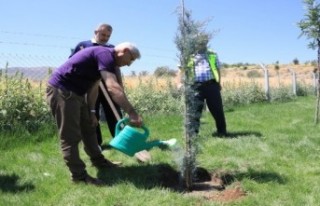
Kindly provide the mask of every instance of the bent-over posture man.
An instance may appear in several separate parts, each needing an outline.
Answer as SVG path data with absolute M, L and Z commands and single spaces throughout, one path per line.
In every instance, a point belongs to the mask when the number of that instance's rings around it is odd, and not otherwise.
M 140 52 L 133 44 L 125 42 L 118 45 L 113 48 L 109 48 L 101 46 L 97 46 L 83 49 L 72 56 L 66 62 L 56 69 L 48 81 L 48 85 L 46 93 L 49 106 L 57 124 L 63 157 L 65 162 L 71 173 L 71 177 L 74 182 L 82 182 L 95 185 L 104 185 L 103 181 L 92 177 L 87 173 L 85 164 L 80 158 L 78 145 L 82 140 L 85 152 L 89 156 L 93 166 L 100 168 L 108 168 L 116 166 L 104 157 L 99 148 L 96 135 L 96 127 L 98 123 L 95 114 L 90 112 L 95 110 L 95 104 L 98 93 L 98 85 L 102 78 L 107 87 L 111 97 L 129 116 L 130 123 L 134 126 L 140 127 L 142 124 L 142 118 L 135 110 L 132 105 L 128 100 L 122 87 L 119 83 L 116 77 L 117 69 L 123 66 L 130 66 L 132 62 L 140 57 Z

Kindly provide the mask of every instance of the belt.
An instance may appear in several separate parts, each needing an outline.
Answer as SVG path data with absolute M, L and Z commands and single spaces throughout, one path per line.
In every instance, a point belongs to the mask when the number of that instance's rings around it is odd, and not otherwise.
M 196 85 L 205 85 L 213 83 L 216 83 L 216 80 L 214 79 L 212 79 L 207 81 L 201 82 L 195 82 Z

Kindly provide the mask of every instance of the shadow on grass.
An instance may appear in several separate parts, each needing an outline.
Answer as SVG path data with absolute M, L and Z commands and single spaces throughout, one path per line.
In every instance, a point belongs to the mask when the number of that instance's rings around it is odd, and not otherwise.
M 21 185 L 18 184 L 19 176 L 15 174 L 7 175 L 0 174 L 0 189 L 2 192 L 11 193 L 23 192 L 27 191 L 31 191 L 35 189 L 35 186 L 32 184 L 28 183 Z
M 250 171 L 243 173 L 244 172 L 236 173 L 238 172 L 227 173 L 229 172 L 224 173 L 216 174 L 217 177 L 218 175 L 225 185 L 229 185 L 233 183 L 233 182 L 240 181 L 244 179 L 248 179 L 254 181 L 258 183 L 262 183 L 273 182 L 280 184 L 285 184 L 287 181 L 285 177 L 279 175 L 278 173 L 265 171 L 260 171 L 248 170 Z
M 97 176 L 106 182 L 106 184 L 110 186 L 127 182 L 134 184 L 136 188 L 143 189 L 151 189 L 157 187 L 166 188 L 178 192 L 183 192 L 181 181 L 180 172 L 176 170 L 168 164 L 157 164 L 153 165 L 138 165 L 126 166 L 105 170 L 99 170 Z M 221 185 L 219 185 L 220 190 L 226 187 L 223 186 L 231 185 L 232 183 L 241 181 L 247 179 L 254 181 L 258 183 L 263 183 L 272 182 L 280 184 L 284 184 L 287 182 L 286 178 L 274 172 L 262 171 L 256 171 L 251 169 L 247 172 L 238 172 L 216 171 L 212 173 L 208 172 L 205 168 L 197 168 L 194 175 L 194 182 L 200 182 L 213 181 L 217 178 L 221 180 Z
M 233 132 L 229 132 L 225 135 L 221 135 L 214 133 L 213 136 L 219 138 L 236 138 L 252 136 L 257 137 L 262 137 L 262 134 L 260 132 L 250 131 L 237 131 Z
M 175 190 L 179 190 L 179 184 L 180 178 L 179 172 L 172 167 L 168 164 L 159 164 L 151 165 L 141 165 L 123 166 L 106 170 L 98 170 L 97 177 L 105 181 L 107 185 L 112 185 L 124 182 L 130 182 L 134 184 L 137 188 L 146 189 L 151 189 L 155 187 L 162 187 L 171 189 Z

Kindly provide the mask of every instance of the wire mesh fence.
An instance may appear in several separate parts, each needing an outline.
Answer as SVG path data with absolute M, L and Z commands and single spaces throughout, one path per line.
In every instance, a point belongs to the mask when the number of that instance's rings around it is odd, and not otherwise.
M 65 56 L 55 56 L 35 55 L 21 54 L 3 53 L 0 53 L 0 69 L 2 73 L 7 70 L 8 75 L 13 75 L 17 72 L 22 73 L 24 77 L 33 80 L 43 80 L 47 78 L 49 73 L 64 62 L 69 57 Z M 270 87 L 289 86 L 296 82 L 296 84 L 304 84 L 312 86 L 316 86 L 316 78 L 312 65 L 287 65 L 277 71 L 271 68 L 266 68 L 269 70 L 268 75 L 269 83 Z M 222 69 L 223 83 L 226 84 L 240 84 L 254 81 L 264 87 L 265 81 L 265 75 L 263 69 L 258 66 L 246 69 Z
M 48 56 L 19 54 L 0 53 L 0 117 L 1 128 L 11 128 L 17 121 L 29 125 L 30 129 L 38 126 L 49 119 L 50 114 L 47 106 L 45 102 L 45 86 L 50 73 L 63 63 L 69 57 L 61 56 Z M 280 67 L 280 70 L 275 70 L 270 66 L 264 69 L 258 66 L 253 66 L 247 69 L 235 68 L 229 69 L 225 68 L 221 70 L 222 78 L 223 95 L 227 97 L 227 92 L 241 88 L 243 89 L 230 94 L 239 96 L 240 103 L 244 98 L 249 99 L 248 97 L 251 93 L 256 91 L 260 92 L 261 89 L 249 91 L 248 96 L 242 92 L 249 88 L 257 86 L 261 88 L 265 91 L 266 96 L 280 88 L 286 87 L 286 91 L 294 95 L 300 95 L 301 93 L 316 94 L 317 81 L 317 77 L 312 66 L 302 65 L 288 65 Z M 134 94 L 134 90 L 142 93 L 145 98 L 146 90 L 150 90 L 150 85 L 146 85 L 148 89 L 141 92 L 139 89 L 147 88 L 139 84 L 150 84 L 148 80 L 141 81 L 141 77 L 128 76 L 124 76 L 124 85 L 130 85 L 129 81 L 135 81 L 139 83 L 137 87 L 129 91 Z M 162 90 L 173 90 L 172 85 L 166 87 L 157 80 L 155 82 L 155 88 L 159 87 Z M 154 93 L 159 90 L 155 89 Z M 152 105 L 151 101 L 148 105 Z M 253 93 L 253 98 L 256 98 Z
M 26 78 L 33 80 L 45 80 L 50 72 L 63 63 L 68 57 L 60 56 L 48 56 L 34 55 L 20 54 L 4 53 L 0 53 L 0 70 L 3 74 L 6 69 L 7 74 L 11 76 L 18 72 L 22 74 Z
M 253 84 L 263 88 L 266 94 L 266 97 L 270 96 L 270 93 L 280 88 L 285 88 L 294 95 L 299 95 L 299 92 L 301 89 L 308 90 L 307 92 L 316 94 L 317 83 L 318 79 L 317 75 L 314 71 L 314 67 L 311 65 L 284 65 L 281 69 L 277 70 L 273 69 L 273 65 L 266 66 L 264 65 L 258 65 L 248 69 L 232 69 L 222 70 L 223 87 L 234 88 L 240 87 L 244 85 Z

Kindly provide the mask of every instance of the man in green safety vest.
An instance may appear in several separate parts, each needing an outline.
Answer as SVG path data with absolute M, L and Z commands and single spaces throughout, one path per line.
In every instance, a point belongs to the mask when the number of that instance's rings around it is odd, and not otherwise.
M 195 94 L 192 97 L 195 104 L 194 112 L 195 110 L 195 115 L 191 115 L 193 119 L 191 120 L 195 127 L 195 132 L 199 134 L 200 120 L 204 106 L 204 102 L 206 102 L 208 108 L 215 121 L 217 131 L 213 133 L 213 137 L 214 136 L 226 137 L 227 133 L 225 115 L 224 115 L 222 99 L 220 89 L 221 91 L 221 78 L 219 68 L 220 70 L 220 63 L 217 55 L 215 52 L 208 50 L 207 46 L 209 41 L 209 37 L 205 34 L 200 34 L 202 35 L 199 41 L 196 46 L 196 53 L 191 56 L 188 61 L 186 70 L 180 67 L 179 73 L 187 75 L 183 78 L 189 82 Z M 182 77 L 177 77 L 180 79 Z

